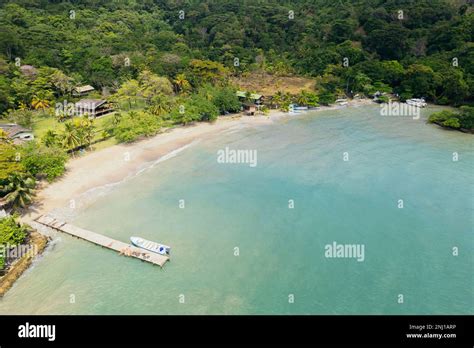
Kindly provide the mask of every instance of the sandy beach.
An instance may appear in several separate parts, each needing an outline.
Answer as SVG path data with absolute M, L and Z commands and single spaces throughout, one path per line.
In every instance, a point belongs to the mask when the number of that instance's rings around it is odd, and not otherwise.
M 45 184 L 38 189 L 35 202 L 31 207 L 22 217 L 23 222 L 30 223 L 39 216 L 60 208 L 70 207 L 71 200 L 80 200 L 80 196 L 92 189 L 113 183 L 121 182 L 129 176 L 141 170 L 144 164 L 157 161 L 164 156 L 202 138 L 211 136 L 223 131 L 233 128 L 246 127 L 256 125 L 269 124 L 283 117 L 295 117 L 284 112 L 273 110 L 267 116 L 245 116 L 237 115 L 220 117 L 215 123 L 198 123 L 184 127 L 178 127 L 166 130 L 153 137 L 144 139 L 130 144 L 120 144 L 95 152 L 89 152 L 79 157 L 73 158 L 68 161 L 65 175 L 51 184 Z M 369 99 L 351 100 L 347 106 L 360 106 L 373 103 Z M 321 111 L 341 107 L 336 105 L 321 107 L 312 111 Z

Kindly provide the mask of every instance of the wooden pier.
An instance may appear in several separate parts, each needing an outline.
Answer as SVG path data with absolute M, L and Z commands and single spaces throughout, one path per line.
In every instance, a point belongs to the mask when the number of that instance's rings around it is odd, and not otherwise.
M 37 222 L 46 226 L 92 243 L 118 252 L 122 255 L 137 258 L 143 261 L 145 261 L 161 267 L 169 260 L 169 256 L 162 255 L 148 251 L 120 241 L 115 240 L 111 238 L 75 226 L 46 215 L 43 215 L 34 220 Z

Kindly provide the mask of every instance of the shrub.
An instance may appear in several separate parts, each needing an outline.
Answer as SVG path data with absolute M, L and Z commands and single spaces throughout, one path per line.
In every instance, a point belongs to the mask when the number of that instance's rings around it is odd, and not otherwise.
M 220 114 L 224 114 L 227 112 L 231 113 L 235 112 L 239 112 L 241 108 L 241 104 L 236 95 L 235 90 L 228 87 L 224 87 L 226 88 L 218 89 L 214 96 L 212 101 L 215 106 L 219 109 Z
M 27 128 L 31 128 L 33 123 L 33 115 L 32 111 L 25 109 L 26 110 L 18 109 L 16 110 L 10 110 L 7 116 L 9 122 L 15 123 Z
M 49 182 L 60 176 L 64 173 L 67 160 L 67 156 L 63 150 L 53 147 L 47 147 L 34 142 L 29 142 L 22 147 L 21 162 L 29 173 L 36 177 L 45 176 Z
M 334 94 L 330 92 L 325 90 L 326 91 L 320 92 L 318 96 L 320 104 L 324 105 L 328 105 L 334 103 L 336 99 L 335 95 Z
M 388 96 L 382 95 L 380 96 L 376 99 L 377 104 L 378 103 L 388 103 L 390 100 Z
M 17 215 L 13 215 L 15 216 L 11 216 L 5 217 L 0 219 L 0 244 L 3 245 L 7 244 L 12 245 L 18 245 L 22 244 L 25 240 L 27 235 L 27 227 L 21 224 L 16 222 Z
M 196 95 L 191 98 L 190 105 L 199 116 L 199 120 L 203 121 L 207 121 L 211 122 L 216 120 L 219 114 L 219 110 L 217 106 L 210 101 L 203 97 L 198 95 Z
M 21 162 L 18 157 L 19 153 L 20 153 L 18 149 L 15 145 L 4 143 L 0 143 L 0 185 L 6 183 L 9 176 L 16 173 L 25 173 L 26 171 L 23 164 Z
M 457 115 L 456 114 L 450 111 L 444 110 L 439 112 L 434 113 L 429 117 L 428 122 L 433 123 L 441 123 L 452 117 L 454 117 Z
M 132 142 L 136 140 L 141 136 L 150 136 L 156 134 L 159 130 L 161 126 L 161 120 L 157 117 L 148 113 L 143 111 L 137 112 L 132 111 L 128 114 L 121 117 L 114 129 L 114 134 L 119 142 Z
M 447 119 L 446 121 L 442 122 L 442 125 L 446 127 L 453 128 L 457 129 L 460 128 L 460 124 L 458 119 L 453 117 L 454 118 Z
M 474 107 L 466 106 L 462 106 L 459 113 L 454 112 L 446 110 L 434 113 L 429 117 L 428 122 L 437 124 L 446 127 L 457 129 L 466 129 L 471 131 L 474 130 Z
M 0 246 L 6 247 L 6 245 L 11 246 L 22 244 L 25 240 L 27 235 L 27 227 L 16 222 L 17 215 L 5 217 L 0 219 Z M 6 261 L 4 253 L 0 253 L 0 270 L 3 270 L 5 267 Z
M 466 129 L 473 130 L 474 128 L 474 107 L 470 106 L 461 106 L 460 109 L 460 113 L 458 116 L 458 118 L 460 122 L 461 127 Z

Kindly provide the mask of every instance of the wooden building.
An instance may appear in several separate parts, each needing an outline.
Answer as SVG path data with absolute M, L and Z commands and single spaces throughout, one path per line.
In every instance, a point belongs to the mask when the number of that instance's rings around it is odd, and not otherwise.
M 20 144 L 34 139 L 34 137 L 33 132 L 29 129 L 24 128 L 16 124 L 0 124 L 0 129 L 2 129 L 6 134 L 9 140 L 10 140 L 15 144 Z
M 95 90 L 93 86 L 89 85 L 85 85 L 83 86 L 79 86 L 74 88 L 73 91 L 73 96 L 84 96 Z
M 258 94 L 254 93 L 250 93 L 243 91 L 237 91 L 236 94 L 239 99 L 242 103 L 243 107 L 243 109 L 246 115 L 255 115 L 260 109 L 263 104 L 264 99 L 263 95 Z
M 249 116 L 253 116 L 257 113 L 258 109 L 258 107 L 256 104 L 250 103 L 243 103 L 243 109 L 245 114 Z
M 98 117 L 114 111 L 113 107 L 106 100 L 94 99 L 83 99 L 76 103 L 75 104 L 75 112 L 76 116 L 80 116 L 87 115 L 92 118 Z

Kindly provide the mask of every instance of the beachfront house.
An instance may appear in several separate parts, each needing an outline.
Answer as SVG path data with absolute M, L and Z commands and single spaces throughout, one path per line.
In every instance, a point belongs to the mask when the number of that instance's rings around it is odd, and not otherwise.
M 256 105 L 252 103 L 243 103 L 243 109 L 246 115 L 253 116 L 257 113 L 258 110 L 257 105 Z
M 15 144 L 21 144 L 27 141 L 33 140 L 34 136 L 32 130 L 28 129 L 25 128 L 13 123 L 9 123 L 11 124 L 0 124 L 0 129 L 2 129 L 6 134 L 8 139 L 12 141 Z
M 93 86 L 89 85 L 85 85 L 83 86 L 78 86 L 73 89 L 73 96 L 84 96 L 90 93 L 95 90 Z
M 247 101 L 246 100 L 253 103 L 257 105 L 261 105 L 263 103 L 264 97 L 263 95 L 258 94 L 254 93 L 250 93 L 243 91 L 237 91 L 236 94 L 239 99 L 239 100 L 243 101 Z
M 242 103 L 245 114 L 250 115 L 255 115 L 260 109 L 263 104 L 264 97 L 262 95 L 254 93 L 250 93 L 243 91 L 237 91 L 236 94 L 239 99 Z
M 82 99 L 75 103 L 75 115 L 80 116 L 87 115 L 92 118 L 98 117 L 114 111 L 113 107 L 105 100 L 97 99 Z

